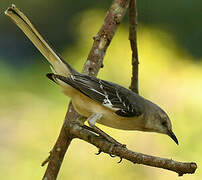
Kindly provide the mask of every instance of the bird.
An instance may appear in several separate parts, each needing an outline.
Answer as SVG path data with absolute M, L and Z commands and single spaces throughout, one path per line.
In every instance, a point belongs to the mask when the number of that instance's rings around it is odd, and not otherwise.
M 48 78 L 60 86 L 64 94 L 71 98 L 73 106 L 78 113 L 83 116 L 86 117 L 90 127 L 92 127 L 97 133 L 102 135 L 110 140 L 109 136 L 96 126 L 96 123 L 104 125 L 112 128 L 124 130 L 136 130 L 146 132 L 154 132 L 168 135 L 178 146 L 178 140 L 174 133 L 173 133 L 171 120 L 165 111 L 157 105 L 149 100 L 130 90 L 115 83 L 100 79 L 96 77 L 83 74 L 80 73 L 75 70 L 54 51 L 35 28 L 27 17 L 14 5 L 5 10 L 5 14 L 11 18 L 49 62 L 51 66 L 52 72 L 47 74 Z

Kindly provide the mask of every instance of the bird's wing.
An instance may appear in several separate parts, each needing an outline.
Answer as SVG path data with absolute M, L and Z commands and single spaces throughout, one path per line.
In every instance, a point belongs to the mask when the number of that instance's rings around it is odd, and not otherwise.
M 100 103 L 104 106 L 111 109 L 112 110 L 118 115 L 125 117 L 132 117 L 141 115 L 143 112 L 143 108 L 140 103 L 134 102 L 132 102 L 130 98 L 131 94 L 132 93 L 137 96 L 139 96 L 134 93 L 125 88 L 122 87 L 118 85 L 107 81 L 101 80 L 95 77 L 80 74 L 78 75 L 72 75 L 68 77 L 67 78 L 59 75 L 53 74 L 49 74 L 47 75 L 50 79 L 54 80 L 55 79 L 59 79 L 73 87 L 90 98 Z

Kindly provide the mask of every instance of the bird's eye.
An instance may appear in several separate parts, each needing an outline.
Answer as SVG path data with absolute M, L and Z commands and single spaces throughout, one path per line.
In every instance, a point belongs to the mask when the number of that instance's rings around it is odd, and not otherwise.
M 162 122 L 162 126 L 167 127 L 167 123 L 168 122 L 164 121 Z

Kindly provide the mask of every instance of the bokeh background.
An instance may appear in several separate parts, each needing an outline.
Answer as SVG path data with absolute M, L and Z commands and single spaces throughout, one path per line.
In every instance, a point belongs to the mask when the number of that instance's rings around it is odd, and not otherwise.
M 133 132 L 117 130 L 101 126 L 101 128 L 121 142 L 127 144 L 129 148 L 135 151 L 175 159 L 181 161 L 196 161 L 199 167 L 195 175 L 185 175 L 179 178 L 175 173 L 160 169 L 133 164 L 124 160 L 121 164 L 117 164 L 118 158 L 112 158 L 104 154 L 97 156 L 93 155 L 98 151 L 95 147 L 79 140 L 73 141 L 65 157 L 58 179 L 85 180 L 95 179 L 100 180 L 105 179 L 109 180 L 120 179 L 130 180 L 135 179 L 149 180 L 154 179 L 158 180 L 169 179 L 197 180 L 202 179 L 200 168 L 202 164 L 202 79 L 202 52 L 201 48 L 202 36 L 202 0 L 163 1 L 159 0 L 137 0 L 139 13 L 138 36 L 138 44 L 140 64 L 140 77 L 139 82 L 140 94 L 155 102 L 167 111 L 173 123 L 174 130 L 179 140 L 180 145 L 176 146 L 169 138 L 163 135 L 152 133 Z M 44 76 L 50 71 L 48 63 L 18 28 L 4 14 L 4 10 L 14 2 L 32 21 L 40 31 L 66 60 L 76 69 L 80 71 L 85 61 L 93 42 L 92 38 L 97 32 L 102 23 L 111 1 L 95 0 L 60 1 L 52 0 L 47 1 L 35 0 L 17 0 L 13 1 L 1 0 L 0 5 L 0 163 L 0 178 L 9 180 L 18 179 L 26 179 L 33 180 L 42 178 L 45 168 L 40 166 L 41 162 L 45 159 L 55 142 L 63 122 L 69 99 L 62 94 L 59 88 Z M 131 52 L 128 37 L 128 19 L 127 15 L 118 30 L 107 52 L 104 63 L 105 67 L 99 72 L 99 77 L 118 83 L 126 87 L 130 85 L 131 71 Z

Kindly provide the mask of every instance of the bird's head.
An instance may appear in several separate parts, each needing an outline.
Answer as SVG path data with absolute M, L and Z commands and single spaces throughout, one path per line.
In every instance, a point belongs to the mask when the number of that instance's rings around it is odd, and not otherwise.
M 170 119 L 166 113 L 166 112 L 156 105 L 154 104 L 152 104 L 151 112 L 148 115 L 146 124 L 146 128 L 150 129 L 148 130 L 150 131 L 165 134 L 172 138 L 178 146 L 178 140 L 174 133 L 173 133 L 172 129 L 172 125 Z

